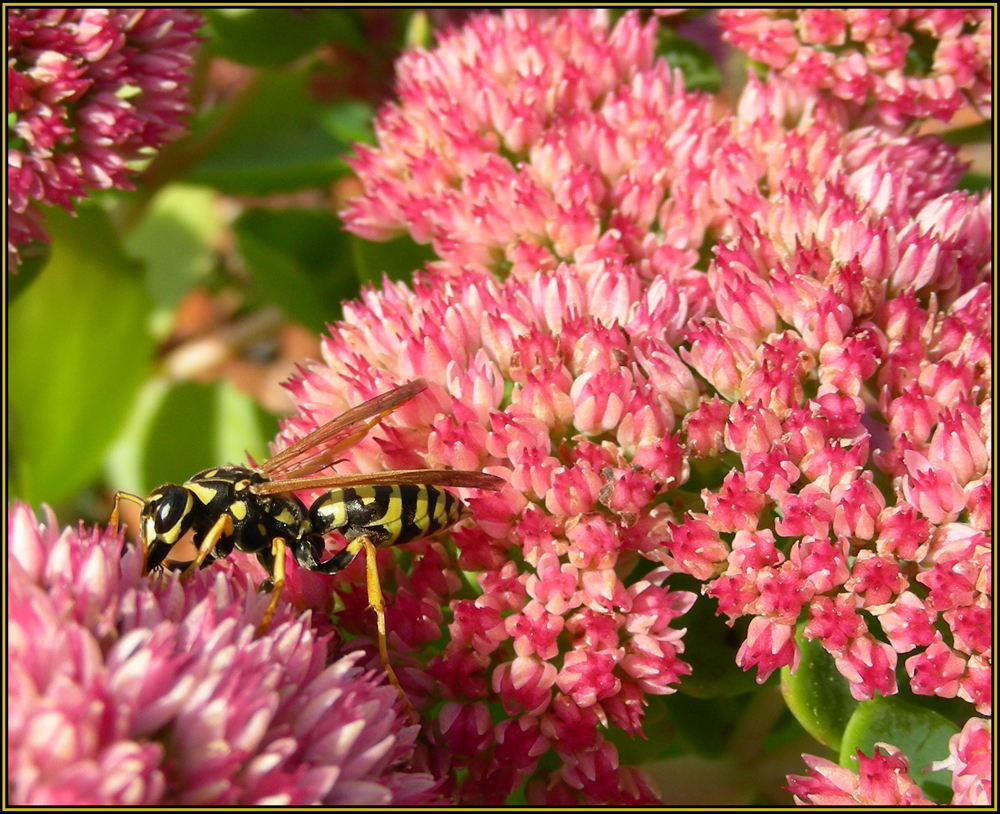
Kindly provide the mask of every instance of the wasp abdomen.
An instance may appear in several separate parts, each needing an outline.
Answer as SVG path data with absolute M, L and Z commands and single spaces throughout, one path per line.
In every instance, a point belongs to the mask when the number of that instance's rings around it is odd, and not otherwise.
M 366 535 L 375 545 L 386 546 L 409 542 L 432 534 L 457 522 L 462 516 L 463 504 L 449 492 L 436 486 L 421 484 L 397 484 L 334 489 L 316 500 L 310 510 L 310 518 L 314 530 L 321 533 L 336 531 L 341 533 L 349 540 Z

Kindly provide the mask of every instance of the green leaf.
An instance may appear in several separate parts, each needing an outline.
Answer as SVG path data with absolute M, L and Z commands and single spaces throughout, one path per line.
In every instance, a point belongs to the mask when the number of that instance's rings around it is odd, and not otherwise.
M 281 307 L 289 317 L 318 333 L 323 331 L 326 323 L 340 318 L 342 301 L 357 296 L 359 285 L 341 222 L 330 213 L 312 210 L 251 210 L 242 215 L 234 227 L 239 246 L 247 266 L 264 295 Z
M 418 244 L 407 235 L 384 242 L 374 242 L 350 235 L 352 252 L 360 280 L 380 286 L 384 273 L 393 281 L 408 281 L 412 278 L 414 271 L 421 268 L 428 262 L 439 259 L 430 246 Z
M 140 388 L 119 433 L 107 451 L 104 460 L 104 481 L 114 489 L 145 496 L 155 484 L 147 483 L 143 473 L 144 453 L 151 425 L 172 385 L 163 375 L 156 375 L 147 379 Z
M 282 9 L 274 8 L 240 9 L 203 9 L 209 24 L 210 37 L 206 46 L 214 53 L 238 63 L 265 68 L 283 67 L 296 59 L 309 53 L 318 45 L 325 42 L 340 42 L 357 47 L 363 47 L 363 39 L 351 11 L 347 9 L 315 8 Z
M 968 172 L 963 176 L 958 185 L 958 188 L 970 192 L 977 192 L 982 193 L 992 189 L 992 177 L 981 173 Z
M 218 210 L 216 193 L 209 189 L 181 184 L 173 184 L 164 188 L 153 198 L 136 227 L 124 237 L 123 242 L 128 252 L 146 262 L 148 288 L 154 301 L 159 307 L 173 308 L 194 284 L 208 276 L 215 263 L 215 247 L 226 224 Z
M 804 639 L 797 630 L 796 641 L 801 654 L 799 666 L 793 675 L 786 666 L 781 671 L 781 688 L 788 707 L 806 731 L 820 742 L 836 750 L 840 749 L 844 729 L 858 705 L 857 701 L 851 696 L 847 680 L 838 672 L 834 659 L 818 641 Z
M 900 700 L 896 697 L 877 698 L 860 703 L 846 726 L 841 744 L 839 764 L 857 771 L 858 763 L 854 756 L 858 748 L 869 757 L 873 755 L 875 743 L 882 742 L 898 747 L 909 760 L 911 777 L 929 797 L 940 803 L 951 800 L 951 773 L 947 771 L 922 772 L 931 762 L 945 759 L 948 755 L 948 739 L 961 730 L 954 723 L 932 711 Z
M 657 56 L 663 56 L 671 67 L 682 69 L 685 87 L 689 90 L 699 90 L 710 93 L 716 93 L 721 86 L 722 76 L 715 59 L 702 46 L 691 40 L 680 36 L 671 27 L 661 26 L 658 31 Z
M 668 711 L 668 721 L 672 728 L 672 734 L 676 741 L 674 753 L 696 753 L 704 756 L 717 757 L 726 751 L 733 732 L 737 725 L 753 694 L 711 698 L 697 698 L 681 693 L 662 697 Z
M 234 118 L 227 122 L 199 162 L 192 168 L 186 177 L 191 183 L 208 185 L 228 194 L 262 195 L 325 186 L 349 172 L 342 156 L 349 148 L 348 143 L 333 135 L 330 124 L 331 106 L 319 103 L 308 95 L 309 70 L 300 70 L 262 73 L 254 85 L 246 91 L 238 110 L 226 112 Z M 198 122 L 193 139 L 205 138 L 207 130 L 220 126 L 219 118 Z M 350 122 L 357 116 L 353 105 L 343 113 Z
M 262 412 L 252 397 L 237 389 L 227 381 L 221 381 L 215 390 L 215 458 L 217 462 L 246 464 L 249 456 L 258 464 L 269 457 L 267 442 L 277 432 L 269 432 L 271 424 L 262 422 Z
M 181 483 L 203 469 L 224 464 L 247 465 L 249 453 L 258 464 L 269 456 L 267 443 L 277 432 L 276 420 L 259 408 L 252 398 L 223 380 L 209 386 L 191 382 L 173 385 L 165 393 L 159 386 L 148 393 L 145 404 L 138 404 L 131 438 L 121 438 L 124 460 L 115 462 L 118 472 L 128 473 L 137 441 L 140 446 L 138 455 L 141 472 L 140 483 L 131 490 L 144 495 L 156 486 L 166 483 Z M 126 488 L 116 481 L 115 488 Z
M 224 462 L 217 459 L 214 438 L 214 425 L 215 397 L 214 388 L 192 382 L 186 382 L 174 386 L 161 401 L 159 409 L 149 428 L 143 458 L 143 493 L 163 483 L 181 483 L 199 471 Z
M 324 108 L 320 113 L 319 119 L 328 134 L 342 143 L 351 144 L 358 142 L 372 145 L 376 143 L 372 122 L 375 114 L 371 106 L 365 102 L 354 100 L 350 100 Z
M 52 253 L 44 274 L 9 307 L 9 358 L 10 408 L 16 420 L 15 454 L 12 463 L 16 494 L 31 502 L 58 502 L 88 482 L 99 470 L 104 450 L 115 436 L 148 369 L 153 344 L 145 327 L 151 309 L 139 265 L 125 257 L 103 211 L 92 204 L 80 204 L 76 218 L 56 207 L 49 211 L 47 226 L 52 236 Z
M 38 241 L 32 241 L 29 246 L 20 248 L 21 261 L 16 273 L 6 273 L 6 301 L 8 305 L 29 287 L 48 263 L 50 255 L 50 249 L 48 244 L 43 244 Z
M 943 141 L 950 144 L 990 144 L 992 140 L 993 124 L 991 119 L 976 124 L 960 128 L 951 129 L 940 134 Z

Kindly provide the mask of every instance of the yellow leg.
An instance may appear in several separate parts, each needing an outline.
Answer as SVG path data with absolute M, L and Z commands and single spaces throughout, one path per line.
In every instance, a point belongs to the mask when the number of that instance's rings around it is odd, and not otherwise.
M 141 507 L 145 507 L 146 503 L 142 498 L 133 494 L 119 491 L 115 494 L 113 510 L 109 519 L 109 525 L 117 530 L 119 523 L 119 504 L 122 498 Z M 140 528 L 139 538 L 143 550 L 142 573 L 146 574 L 146 559 L 147 551 L 146 542 Z
M 186 566 L 181 576 L 181 580 L 186 580 L 203 564 L 205 560 L 212 552 L 219 541 L 224 535 L 232 534 L 233 530 L 232 520 L 229 515 L 224 513 L 213 525 L 201 543 L 196 559 Z
M 119 523 L 119 504 L 122 499 L 126 500 L 144 508 L 146 502 L 140 497 L 136 495 L 118 490 L 115 495 L 113 510 L 109 522 L 110 526 L 117 527 Z
M 285 553 L 286 545 L 283 538 L 274 538 L 272 542 L 273 571 L 269 605 L 257 629 L 257 636 L 263 635 L 268 629 L 274 614 L 285 579 Z
M 404 713 L 410 722 L 416 723 L 417 717 L 390 664 L 387 648 L 385 616 L 384 611 L 385 606 L 377 570 L 375 547 L 367 537 L 360 537 L 350 543 L 352 547 L 359 548 L 363 545 L 366 555 L 366 577 L 369 606 L 375 611 L 377 619 L 379 653 L 381 663 L 386 672 L 390 682 L 397 692 L 402 703 Z

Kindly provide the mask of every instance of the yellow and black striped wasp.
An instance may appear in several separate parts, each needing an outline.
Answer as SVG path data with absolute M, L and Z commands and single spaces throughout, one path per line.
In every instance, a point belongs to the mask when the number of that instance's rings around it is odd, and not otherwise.
M 465 505 L 443 486 L 497 490 L 506 484 L 502 478 L 480 472 L 455 470 L 402 470 L 340 475 L 317 473 L 337 463 L 336 456 L 356 444 L 385 417 L 428 387 L 426 380 L 418 379 L 375 397 L 329 421 L 256 468 L 232 465 L 203 470 L 180 485 L 167 484 L 154 489 L 146 499 L 122 491 L 116 494 L 110 524 L 118 525 L 119 503 L 123 499 L 140 505 L 139 538 L 143 547 L 146 572 L 161 565 L 172 548 L 191 531 L 198 556 L 183 567 L 186 573 L 229 555 L 234 549 L 255 554 L 269 575 L 270 602 L 257 631 L 264 632 L 270 624 L 285 577 L 285 550 L 289 549 L 300 566 L 330 575 L 346 567 L 362 550 L 366 551 L 368 600 L 377 617 L 379 654 L 390 680 L 410 709 L 388 660 L 383 599 L 375 562 L 375 548 L 409 542 L 432 534 L 457 522 L 464 515 Z M 341 551 L 323 561 L 325 534 L 339 532 L 348 542 Z M 308 507 L 293 493 L 313 489 L 327 490 Z

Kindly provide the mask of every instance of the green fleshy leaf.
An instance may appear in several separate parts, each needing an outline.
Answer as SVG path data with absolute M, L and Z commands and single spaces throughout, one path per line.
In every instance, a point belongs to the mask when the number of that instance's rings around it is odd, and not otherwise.
M 210 273 L 215 263 L 215 246 L 225 225 L 216 205 L 217 197 L 213 190 L 181 184 L 174 184 L 164 188 L 153 198 L 137 226 L 122 240 L 129 253 L 146 262 L 148 290 L 158 307 L 173 308 L 191 287 Z
M 961 730 L 954 723 L 932 711 L 893 697 L 878 697 L 860 703 L 845 728 L 841 744 L 839 764 L 857 771 L 858 764 L 854 756 L 859 749 L 869 757 L 873 755 L 876 743 L 883 742 L 898 747 L 909 761 L 911 777 L 928 797 L 942 804 L 951 800 L 951 773 L 944 770 L 929 772 L 922 771 L 931 763 L 948 757 L 948 739 Z
M 797 630 L 796 640 L 801 656 L 797 670 L 793 675 L 786 666 L 781 670 L 781 688 L 788 707 L 806 731 L 820 742 L 835 750 L 840 749 L 844 729 L 858 705 L 857 701 L 851 696 L 847 680 L 838 672 L 834 659 L 818 641 L 804 639 Z
M 20 249 L 21 262 L 17 269 L 17 273 L 6 272 L 6 301 L 8 305 L 28 288 L 33 283 L 49 261 L 50 249 L 48 244 L 43 244 L 38 241 L 32 241 L 30 245 Z
M 992 188 L 992 177 L 988 175 L 978 173 L 968 172 L 963 176 L 958 185 L 959 189 L 969 192 L 977 192 L 982 193 L 988 191 Z
M 249 455 L 257 464 L 270 457 L 267 443 L 276 433 L 269 433 L 271 424 L 262 422 L 262 411 L 253 399 L 226 381 L 222 381 L 215 388 L 215 420 L 214 424 L 215 458 L 216 462 L 247 464 Z
M 264 195 L 325 186 L 349 172 L 343 157 L 350 145 L 334 135 L 330 120 L 336 109 L 312 99 L 308 92 L 309 71 L 304 68 L 292 71 L 262 73 L 253 87 L 247 90 L 239 108 L 224 128 L 207 152 L 186 176 L 191 183 L 208 185 L 228 194 Z M 216 118 L 197 123 L 192 139 L 205 138 L 205 130 L 220 125 Z M 356 104 L 344 106 L 343 120 L 356 126 Z
M 280 68 L 309 53 L 318 45 L 325 42 L 339 42 L 356 47 L 363 47 L 363 38 L 350 9 L 320 8 L 249 8 L 204 9 L 209 26 L 210 37 L 206 46 L 214 53 L 241 64 L 264 68 Z
M 672 730 L 670 739 L 674 747 L 670 750 L 673 755 L 695 753 L 707 757 L 717 757 L 727 750 L 730 739 L 753 694 L 710 698 L 696 698 L 680 693 L 663 696 L 662 702 L 668 710 L 667 720 Z
M 240 217 L 234 228 L 240 248 L 247 266 L 264 295 L 282 307 L 289 317 L 317 333 L 322 332 L 326 324 L 340 318 L 342 302 L 357 295 L 359 286 L 347 238 L 338 219 L 326 212 L 309 210 L 250 210 Z
M 158 375 L 147 379 L 140 388 L 118 435 L 107 451 L 104 460 L 104 481 L 114 489 L 145 496 L 155 484 L 148 484 L 143 475 L 144 452 L 152 423 L 159 412 L 162 403 L 172 386 L 164 376 Z
M 663 56 L 672 68 L 679 68 L 683 73 L 685 87 L 689 90 L 698 90 L 710 93 L 716 93 L 721 86 L 722 76 L 716 61 L 703 47 L 689 39 L 679 36 L 671 27 L 661 26 L 658 31 L 657 56 Z
M 991 119 L 976 124 L 960 128 L 951 129 L 940 134 L 942 140 L 949 144 L 990 144 L 992 140 L 993 124 Z
M 185 382 L 171 388 L 161 402 L 158 411 L 149 428 L 143 458 L 143 491 L 147 493 L 156 486 L 167 483 L 181 483 L 199 471 L 225 462 L 217 458 L 214 437 L 215 396 L 214 388 L 192 382 Z
M 352 235 L 351 240 L 352 251 L 360 280 L 380 286 L 384 273 L 393 281 L 407 281 L 412 278 L 414 271 L 420 269 L 428 262 L 439 259 L 430 246 L 417 244 L 407 235 L 384 242 L 371 242 Z
M 340 142 L 347 144 L 360 143 L 374 145 L 376 141 L 372 124 L 375 113 L 371 106 L 366 103 L 355 100 L 349 100 L 323 109 L 319 115 L 319 120 L 329 135 Z
M 33 285 L 9 307 L 9 358 L 10 409 L 16 421 L 12 467 L 15 494 L 33 503 L 41 501 L 55 503 L 76 491 L 99 472 L 104 451 L 116 435 L 148 367 L 153 344 L 146 327 L 151 308 L 140 266 L 125 256 L 103 210 L 86 203 L 79 205 L 77 218 L 55 207 L 49 213 L 47 226 L 53 239 L 49 264 Z
M 209 386 L 189 382 L 173 385 L 166 393 L 156 392 L 151 405 L 155 410 L 146 409 L 139 419 L 146 425 L 137 430 L 130 443 L 140 440 L 143 444 L 140 454 L 142 475 L 138 492 L 145 494 L 156 486 L 166 483 L 181 483 L 203 469 L 224 464 L 247 465 L 249 455 L 258 464 L 269 457 L 268 442 L 276 434 L 278 421 L 260 408 L 252 398 L 223 380 Z

